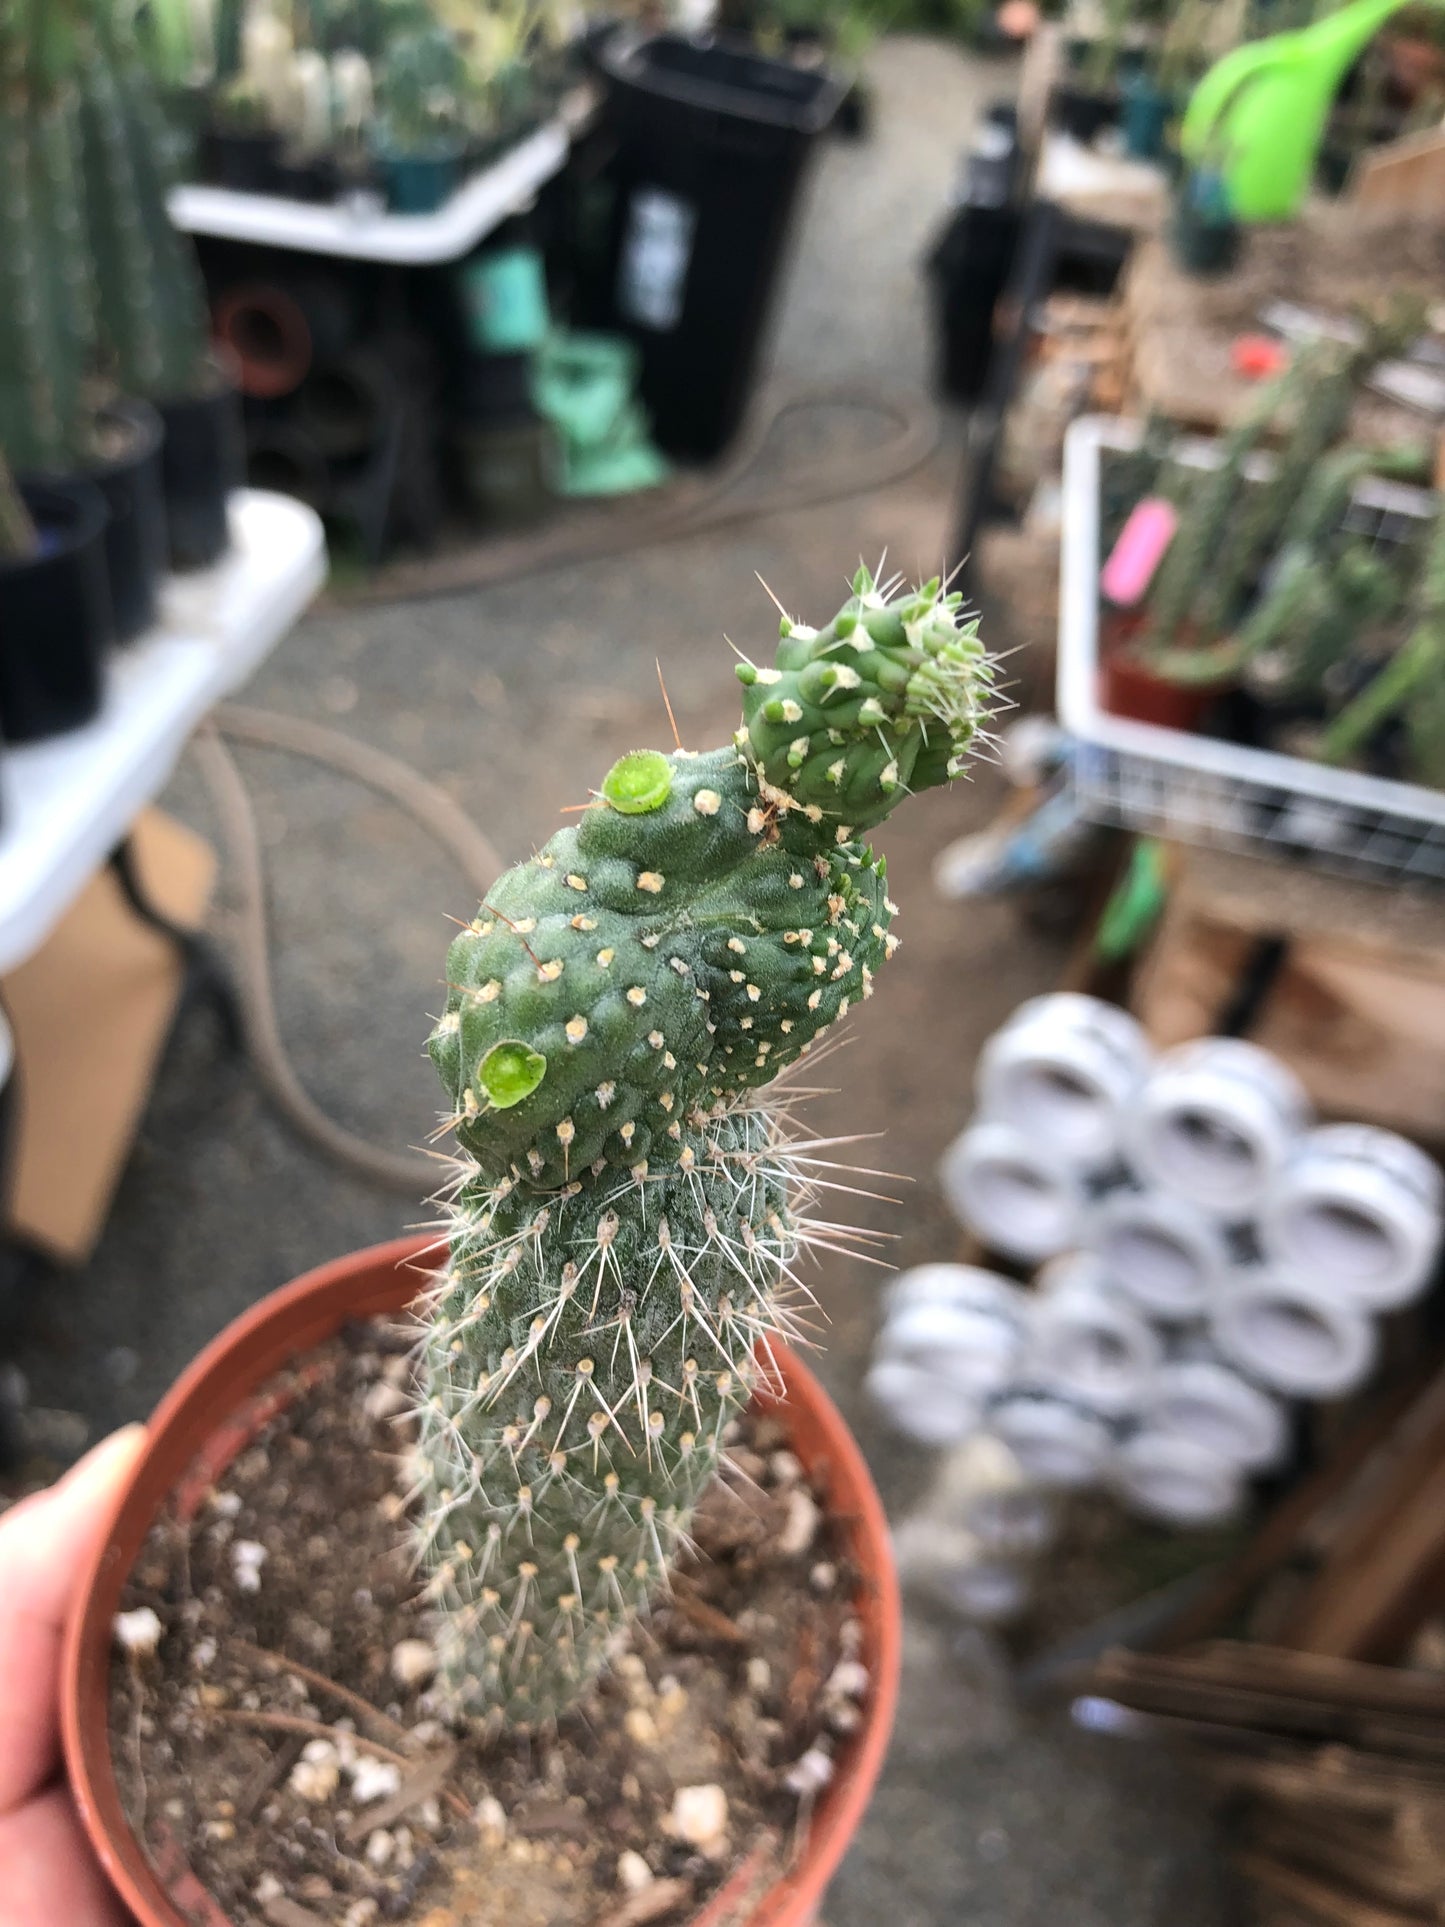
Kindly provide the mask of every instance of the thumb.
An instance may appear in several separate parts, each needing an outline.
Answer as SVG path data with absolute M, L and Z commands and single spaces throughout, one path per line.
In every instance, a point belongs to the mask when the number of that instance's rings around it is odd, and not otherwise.
M 76 1590 L 144 1444 L 145 1428 L 132 1424 L 92 1449 L 57 1485 L 20 1503 L 0 1519 L 0 1725 L 7 1742 L 0 1754 L 0 1816 L 34 1794 L 51 1777 L 57 1762 L 58 1672 L 64 1625 Z

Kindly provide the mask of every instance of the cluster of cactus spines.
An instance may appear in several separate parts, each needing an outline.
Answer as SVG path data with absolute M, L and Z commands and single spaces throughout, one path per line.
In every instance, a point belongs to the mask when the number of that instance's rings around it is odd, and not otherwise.
M 0 356 L 0 440 L 18 471 L 71 471 L 92 459 L 95 397 L 107 382 L 131 394 L 163 397 L 192 391 L 207 349 L 204 296 L 189 246 L 169 225 L 156 155 L 162 147 L 148 90 L 115 10 L 104 0 L 0 0 Z
M 562 1713 L 596 1676 L 619 1632 L 657 1590 L 686 1538 L 691 1511 L 717 1466 L 725 1428 L 766 1368 L 770 1334 L 793 1329 L 806 1248 L 836 1243 L 839 1227 L 807 1215 L 826 1164 L 821 1145 L 796 1142 L 759 1093 L 872 987 L 873 973 L 895 947 L 884 863 L 857 836 L 911 789 L 950 780 L 980 728 L 992 676 L 972 624 L 936 583 L 897 599 L 862 572 L 841 615 L 819 633 L 784 621 L 776 674 L 744 664 L 745 720 L 731 748 L 702 753 L 639 751 L 619 759 L 579 820 L 502 878 L 448 954 L 448 1003 L 430 1042 L 463 1155 L 450 1207 L 450 1259 L 429 1306 L 421 1375 L 417 1529 L 447 1686 L 458 1707 L 530 1723 Z M 775 700 L 799 709 L 785 742 L 765 708 Z

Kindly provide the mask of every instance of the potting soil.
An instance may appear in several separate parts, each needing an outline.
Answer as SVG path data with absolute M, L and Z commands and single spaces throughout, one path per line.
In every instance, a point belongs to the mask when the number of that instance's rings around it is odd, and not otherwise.
M 123 1615 L 150 1608 L 163 1629 L 152 1652 L 153 1621 L 121 1618 L 112 1671 L 111 1738 L 120 1793 L 134 1828 L 167 1881 L 188 1864 L 236 1927 L 362 1927 L 385 1920 L 453 1927 L 621 1927 L 686 1919 L 745 1862 L 753 1891 L 769 1883 L 802 1847 L 812 1801 L 859 1721 L 867 1686 L 850 1605 L 855 1579 L 775 1417 L 740 1420 L 727 1471 L 695 1517 L 696 1553 L 581 1711 L 545 1734 L 452 1729 L 432 1701 L 428 1611 L 407 1543 L 409 1331 L 380 1321 L 351 1329 L 307 1360 L 308 1383 L 203 1496 L 188 1524 L 171 1512 L 153 1527 L 122 1598 Z

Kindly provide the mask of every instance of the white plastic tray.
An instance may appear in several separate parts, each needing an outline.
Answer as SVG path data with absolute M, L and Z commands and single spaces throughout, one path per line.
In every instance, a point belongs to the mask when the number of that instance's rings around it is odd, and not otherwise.
M 161 626 L 111 659 L 103 712 L 84 729 L 4 753 L 0 769 L 0 973 L 10 969 L 37 950 L 86 882 L 120 842 L 139 811 L 165 787 L 189 733 L 217 702 L 245 682 L 303 612 L 325 578 L 325 552 L 321 524 L 313 511 L 288 497 L 245 490 L 232 505 L 233 550 L 213 569 L 167 582 Z
M 358 211 L 346 205 L 310 203 L 273 195 L 249 194 L 214 186 L 187 184 L 173 190 L 167 203 L 173 222 L 186 232 L 300 252 L 399 265 L 439 265 L 461 259 L 508 218 L 528 206 L 542 186 L 562 169 L 569 151 L 568 118 L 561 114 L 485 168 L 472 175 L 438 211 L 420 216 Z
M 1078 742 L 1074 779 L 1080 807 L 1087 817 L 1151 834 L 1312 862 L 1345 874 L 1385 881 L 1412 878 L 1445 884 L 1445 793 L 1115 716 L 1101 706 L 1099 683 L 1100 474 L 1103 454 L 1137 447 L 1140 424 L 1094 415 L 1073 423 L 1065 440 L 1057 699 L 1060 720 Z M 1355 500 L 1404 516 L 1429 515 L 1432 497 L 1383 482 L 1362 486 Z M 1206 465 L 1212 458 L 1211 444 L 1188 444 L 1185 456 Z

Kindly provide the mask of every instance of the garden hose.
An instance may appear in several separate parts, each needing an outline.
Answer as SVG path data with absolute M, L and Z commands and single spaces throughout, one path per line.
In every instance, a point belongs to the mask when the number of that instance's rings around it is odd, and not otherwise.
M 900 481 L 926 461 L 938 443 L 938 418 L 923 395 L 878 392 L 842 385 L 781 395 L 755 413 L 739 450 L 701 492 L 649 515 L 602 513 L 585 527 L 498 542 L 465 557 L 442 580 L 428 563 L 425 582 L 408 591 L 405 572 L 390 572 L 384 599 L 400 601 L 484 586 L 790 511 L 815 507 Z M 346 1170 L 414 1197 L 427 1195 L 438 1186 L 439 1164 L 423 1153 L 399 1153 L 374 1144 L 337 1124 L 307 1092 L 288 1053 L 280 1028 L 272 979 L 263 854 L 253 803 L 227 741 L 293 754 L 337 772 L 389 798 L 454 858 L 480 896 L 506 868 L 504 859 L 451 797 L 404 762 L 328 727 L 293 716 L 224 703 L 193 737 L 192 748 L 216 810 L 239 901 L 238 979 L 243 1037 L 260 1084 L 274 1106 L 300 1136 Z M 898 426 L 892 439 L 870 446 L 867 462 L 822 460 L 795 471 L 782 490 L 734 504 L 725 500 L 757 463 L 775 428 L 790 415 L 829 406 L 890 415 Z
M 752 412 L 741 433 L 737 449 L 704 485 L 671 493 L 639 513 L 635 507 L 599 507 L 546 532 L 492 540 L 482 547 L 386 569 L 374 586 L 346 595 L 347 602 L 410 601 L 523 579 L 543 571 L 583 563 L 870 493 L 905 479 L 933 455 L 939 440 L 938 413 L 923 394 L 901 389 L 876 389 L 845 381 L 832 386 L 778 391 Z M 792 470 L 768 493 L 731 502 L 728 498 L 757 466 L 775 431 L 790 417 L 825 409 L 843 409 L 890 418 L 896 427 L 891 437 L 870 441 L 865 453 L 853 458 L 824 457 Z
M 381 751 L 320 725 L 290 716 L 225 704 L 197 733 L 191 745 L 214 804 L 239 899 L 238 980 L 242 1033 L 260 1084 L 279 1112 L 303 1138 L 336 1162 L 360 1176 L 417 1197 L 436 1189 L 440 1167 L 429 1157 L 386 1150 L 339 1126 L 307 1092 L 293 1065 L 281 1033 L 272 981 L 263 856 L 256 816 L 248 790 L 223 738 L 297 755 L 354 779 L 392 800 L 456 860 L 478 894 L 484 893 L 505 867 L 503 860 L 450 797 L 407 765 Z

